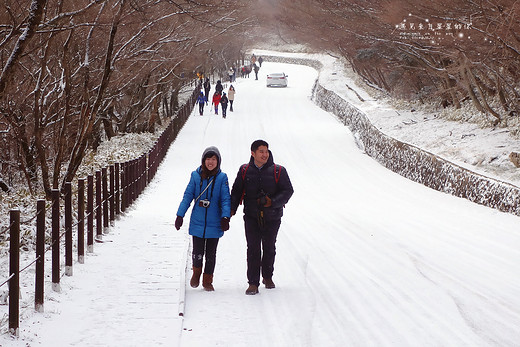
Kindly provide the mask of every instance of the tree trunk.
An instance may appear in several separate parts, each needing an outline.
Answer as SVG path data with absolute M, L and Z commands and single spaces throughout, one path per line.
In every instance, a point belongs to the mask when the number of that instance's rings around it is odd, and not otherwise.
M 106 51 L 105 61 L 102 78 L 98 87 L 98 91 L 95 102 L 89 110 L 84 110 L 86 123 L 83 131 L 80 137 L 77 141 L 72 152 L 67 171 L 64 178 L 64 182 L 71 181 L 74 177 L 84 157 L 86 148 L 96 120 L 97 113 L 102 103 L 105 91 L 109 83 L 112 70 L 112 58 L 114 47 L 115 38 L 124 7 L 125 7 L 125 0 L 121 0 L 119 9 L 113 20 Z
M 34 126 L 34 135 L 35 145 L 39 161 L 42 174 L 42 182 L 44 191 L 47 198 L 51 198 L 51 189 L 49 175 L 49 169 L 47 161 L 47 152 L 44 147 L 43 142 L 44 129 L 45 125 L 41 121 L 41 107 L 40 103 L 41 91 L 40 87 L 45 75 L 49 52 L 49 42 L 46 43 L 42 57 L 40 67 L 40 72 L 34 94 L 34 104 L 33 108 Z
M 490 114 L 496 118 L 494 122 L 495 126 L 501 120 L 500 115 L 493 110 L 488 103 L 487 100 L 486 94 L 483 92 L 481 84 L 477 79 L 469 67 L 466 67 L 467 74 L 468 74 L 470 78 L 477 88 L 481 97 L 484 108 L 484 110 L 489 112 Z
M 5 183 L 1 177 L 0 178 L 0 189 L 5 192 L 8 193 L 10 191 L 10 187 Z
M 46 0 L 32 0 L 30 7 L 30 11 L 27 25 L 15 45 L 13 50 L 0 75 L 0 98 L 3 96 L 9 81 L 13 76 L 17 62 L 24 53 L 25 49 L 41 21 L 43 16 L 43 12 L 47 2 Z
M 464 66 L 461 71 L 461 78 L 466 88 L 466 90 L 472 101 L 474 106 L 476 107 L 479 112 L 484 113 L 485 113 L 485 111 L 483 107 L 479 101 L 473 89 L 472 82 L 471 84 L 469 73 L 466 66 Z
M 64 91 L 63 89 L 65 106 L 61 128 L 57 146 L 58 150 L 54 161 L 53 184 L 54 189 L 59 189 L 59 182 L 62 164 L 66 145 L 67 145 L 67 131 L 70 121 L 70 96 L 71 92 L 70 71 L 69 48 L 70 41 L 75 30 L 71 30 L 67 39 L 64 45 L 63 52 L 62 64 L 64 80 Z M 64 181 L 64 183 L 73 180 L 70 178 Z M 62 187 L 64 187 L 63 183 Z

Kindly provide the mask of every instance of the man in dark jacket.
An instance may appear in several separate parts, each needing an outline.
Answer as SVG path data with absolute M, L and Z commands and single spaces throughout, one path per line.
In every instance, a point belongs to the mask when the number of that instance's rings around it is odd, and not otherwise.
M 228 97 L 227 97 L 225 92 L 223 92 L 223 94 L 220 100 L 220 104 L 222 105 L 222 114 L 223 118 L 226 118 L 227 114 L 227 110 L 228 102 L 229 102 Z
M 275 244 L 283 213 L 284 206 L 293 194 L 293 188 L 287 172 L 284 167 L 274 164 L 272 153 L 269 151 L 267 142 L 263 140 L 255 140 L 251 146 L 251 157 L 249 163 L 241 166 L 233 185 L 231 193 L 231 215 L 235 213 L 242 199 L 244 203 L 244 213 L 245 231 L 247 243 L 247 274 L 249 286 L 246 291 L 247 296 L 257 294 L 260 283 L 260 274 L 262 275 L 264 284 L 267 289 L 276 288 L 272 278 L 274 269 L 275 253 Z
M 207 77 L 203 85 L 204 86 L 206 101 L 206 105 L 208 104 L 209 96 L 209 92 L 211 88 L 209 77 L 208 79 Z
M 220 80 L 218 80 L 215 86 L 215 88 L 216 92 L 220 93 L 222 95 L 223 90 L 223 86 Z

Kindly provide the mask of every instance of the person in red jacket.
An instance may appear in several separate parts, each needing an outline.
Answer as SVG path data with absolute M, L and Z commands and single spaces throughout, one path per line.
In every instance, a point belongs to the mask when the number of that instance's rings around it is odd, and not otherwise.
M 213 96 L 212 102 L 215 108 L 215 114 L 218 115 L 218 107 L 221 100 L 221 96 L 220 93 L 216 92 L 215 92 Z

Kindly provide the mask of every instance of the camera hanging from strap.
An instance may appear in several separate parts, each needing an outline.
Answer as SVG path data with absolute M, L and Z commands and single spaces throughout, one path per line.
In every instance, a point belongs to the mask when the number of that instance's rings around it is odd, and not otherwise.
M 214 184 L 213 186 L 212 184 L 216 177 L 213 177 L 209 182 L 207 186 L 205 188 L 195 199 L 195 203 L 197 203 L 197 202 L 201 197 L 208 189 L 211 185 L 212 185 L 211 193 L 210 198 L 210 200 L 213 194 Z M 202 177 L 200 183 L 200 188 L 202 188 Z

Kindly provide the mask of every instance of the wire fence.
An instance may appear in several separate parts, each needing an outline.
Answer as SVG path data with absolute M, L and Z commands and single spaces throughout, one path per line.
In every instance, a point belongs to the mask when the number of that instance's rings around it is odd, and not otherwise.
M 19 336 L 19 312 L 20 274 L 35 266 L 35 310 L 42 313 L 44 304 L 45 257 L 50 251 L 52 289 L 60 292 L 60 280 L 63 275 L 60 252 L 64 248 L 65 256 L 65 276 L 73 276 L 73 240 L 76 236 L 77 261 L 84 264 L 86 240 L 86 252 L 93 252 L 95 240 L 102 242 L 104 233 L 110 224 L 114 223 L 117 216 L 126 211 L 139 196 L 154 177 L 171 144 L 187 120 L 192 110 L 200 89 L 196 87 L 186 104 L 181 107 L 166 129 L 161 134 L 150 150 L 137 158 L 105 167 L 86 177 L 78 179 L 76 201 L 73 205 L 73 189 L 71 181 L 64 184 L 62 197 L 59 190 L 52 190 L 51 206 L 46 207 L 46 200 L 38 200 L 36 214 L 24 222 L 20 222 L 20 211 L 16 209 L 10 211 L 8 227 L 0 230 L 0 234 L 9 232 L 9 277 L 0 283 L 0 288 L 7 284 L 9 285 L 9 333 L 14 336 Z M 20 224 L 25 223 L 34 223 L 36 233 L 36 257 L 20 269 Z M 50 209 L 51 241 L 46 245 L 46 218 Z M 60 207 L 62 201 L 64 206 L 63 217 Z M 64 227 L 59 223 L 64 218 Z M 73 212 L 77 220 L 73 223 Z

